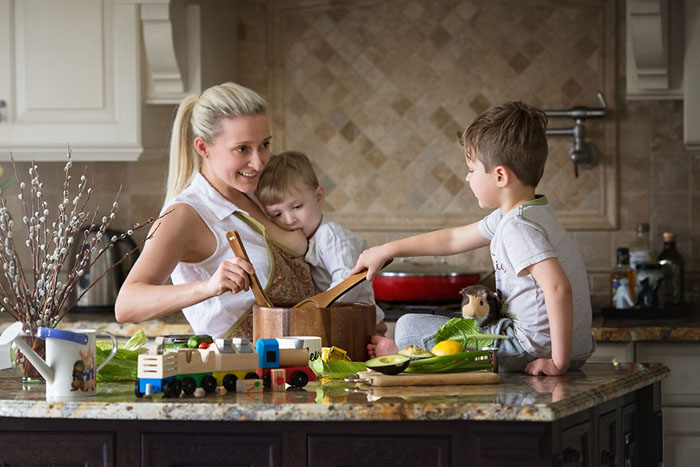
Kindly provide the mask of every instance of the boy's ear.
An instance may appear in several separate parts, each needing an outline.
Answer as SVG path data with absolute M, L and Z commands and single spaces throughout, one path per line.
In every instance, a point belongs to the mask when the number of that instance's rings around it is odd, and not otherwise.
M 208 153 L 207 144 L 200 136 L 197 136 L 194 141 L 194 146 L 197 152 L 201 157 L 206 158 L 208 157 Z
M 316 189 L 316 191 L 315 196 L 318 203 L 318 204 L 322 204 L 324 202 L 325 198 L 325 192 L 324 187 L 320 186 Z
M 504 187 L 508 186 L 514 175 L 511 170 L 504 166 L 498 166 L 494 168 L 494 174 L 496 181 L 498 187 Z

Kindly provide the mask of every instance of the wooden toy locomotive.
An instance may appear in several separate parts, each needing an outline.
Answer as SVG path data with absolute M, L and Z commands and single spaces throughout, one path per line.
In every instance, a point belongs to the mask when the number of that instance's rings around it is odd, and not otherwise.
M 205 349 L 197 348 L 193 349 L 189 348 L 172 349 L 158 355 L 148 354 L 139 355 L 138 364 L 138 380 L 135 384 L 135 393 L 137 397 L 160 393 L 165 397 L 176 397 L 183 393 L 191 396 L 199 386 L 207 393 L 213 393 L 217 386 L 222 386 L 228 391 L 235 391 L 237 379 L 262 378 L 264 387 L 270 387 L 270 370 L 275 369 L 285 369 L 286 383 L 294 387 L 303 387 L 310 381 L 316 381 L 315 373 L 308 367 L 309 349 L 280 349 L 276 339 L 259 339 L 256 344 L 256 353 L 249 347 L 225 344 L 225 340 L 218 340 Z

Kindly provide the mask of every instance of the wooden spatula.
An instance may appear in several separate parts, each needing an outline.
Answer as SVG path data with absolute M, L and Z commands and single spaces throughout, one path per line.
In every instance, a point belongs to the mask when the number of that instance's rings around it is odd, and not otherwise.
M 367 271 L 364 271 L 351 275 L 343 281 L 330 289 L 324 292 L 314 295 L 303 300 L 294 305 L 292 308 L 304 308 L 308 309 L 321 308 L 325 308 L 329 306 L 334 302 L 342 295 L 364 280 L 366 277 Z
M 251 285 L 257 306 L 273 308 L 274 304 L 268 299 L 255 273 L 250 276 Z M 226 237 L 233 251 L 236 256 L 250 262 L 242 242 L 238 233 L 235 229 L 227 233 Z
M 367 270 L 351 275 L 343 281 L 330 289 L 326 291 L 307 298 L 299 302 L 291 308 L 315 309 L 313 308 L 325 308 L 329 306 L 334 302 L 342 295 L 357 285 L 365 279 L 367 274 Z M 390 259 L 381 267 L 384 268 L 394 260 Z

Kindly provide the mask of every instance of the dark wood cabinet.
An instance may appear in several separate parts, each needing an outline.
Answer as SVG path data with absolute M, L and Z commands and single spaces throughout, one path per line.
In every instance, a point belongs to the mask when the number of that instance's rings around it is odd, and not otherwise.
M 253 467 L 274 466 L 281 465 L 281 436 L 254 436 L 204 433 L 196 434 L 156 433 L 144 433 L 141 437 L 141 446 L 142 460 L 141 465 L 154 467 L 177 466 L 190 466 L 243 465 Z
M 68 432 L 42 431 L 20 431 L 14 432 L 4 431 L 9 428 L 3 424 L 0 434 L 0 463 L 3 467 L 16 466 L 31 466 L 48 465 L 97 467 L 114 465 L 115 456 L 114 443 L 114 433 L 101 433 L 80 431 Z
M 457 420 L 405 421 L 330 421 L 322 422 L 180 421 L 0 418 L 0 466 L 20 465 L 157 466 L 207 466 L 230 465 L 299 467 L 308 466 L 451 466 L 515 467 L 524 466 L 576 466 L 657 467 L 661 459 L 661 429 L 659 383 L 655 384 L 552 422 L 524 422 Z
M 449 465 L 450 447 L 450 436 L 422 436 L 418 433 L 414 436 L 393 436 L 390 432 L 383 435 L 368 436 L 364 435 L 332 435 L 310 434 L 307 439 L 308 453 L 308 465 L 321 466 L 354 467 L 375 467 L 379 465 L 392 466 L 414 466 L 437 467 Z

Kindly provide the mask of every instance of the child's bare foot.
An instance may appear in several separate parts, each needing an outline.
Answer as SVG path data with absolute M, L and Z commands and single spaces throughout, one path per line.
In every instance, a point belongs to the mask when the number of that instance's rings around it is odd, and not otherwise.
M 388 338 L 378 335 L 371 336 L 371 342 L 367 346 L 367 350 L 370 358 L 383 355 L 392 354 L 396 353 L 398 349 L 394 340 L 395 339 Z

